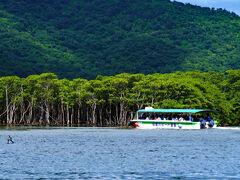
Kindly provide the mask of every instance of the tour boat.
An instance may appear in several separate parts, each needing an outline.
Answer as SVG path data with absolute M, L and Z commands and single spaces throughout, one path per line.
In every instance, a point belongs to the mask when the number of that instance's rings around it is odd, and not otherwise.
M 216 128 L 217 126 L 217 121 L 210 119 L 209 114 L 217 111 L 202 109 L 155 109 L 151 107 L 147 107 L 144 109 L 138 110 L 134 118 L 134 119 L 130 121 L 134 124 L 137 129 L 197 129 L 212 128 Z

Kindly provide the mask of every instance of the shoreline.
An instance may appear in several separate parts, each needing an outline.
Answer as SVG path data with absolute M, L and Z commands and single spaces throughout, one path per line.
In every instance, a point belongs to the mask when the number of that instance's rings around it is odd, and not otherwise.
M 108 128 L 106 127 L 113 128 L 118 128 L 128 129 L 132 129 L 136 128 L 132 125 L 91 125 L 81 124 L 65 125 L 58 124 L 56 125 L 51 125 L 41 124 L 43 125 L 37 124 L 0 124 L 0 128 L 3 127 L 47 127 L 45 128 L 50 127 L 54 127 L 52 128 L 57 127 L 91 127 Z M 233 127 L 231 128 L 240 127 L 238 126 L 234 126 L 224 125 L 222 126 L 218 126 L 218 128 L 227 128 L 227 127 L 229 128 Z
M 133 126 L 127 125 L 121 125 L 123 126 L 119 125 L 91 125 L 81 124 L 67 125 L 63 125 L 59 124 L 55 125 L 51 125 L 41 124 L 43 125 L 37 124 L 0 124 L 0 127 L 107 127 L 112 128 L 110 127 L 127 128 L 133 128 Z

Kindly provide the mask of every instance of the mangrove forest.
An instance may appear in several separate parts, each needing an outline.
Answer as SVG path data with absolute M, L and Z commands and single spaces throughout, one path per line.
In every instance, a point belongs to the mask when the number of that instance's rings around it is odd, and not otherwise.
M 222 125 L 228 125 L 235 126 L 240 125 L 240 70 L 229 70 L 224 73 L 220 73 L 212 71 L 206 72 L 196 71 L 180 72 L 161 74 L 158 73 L 149 75 L 124 73 L 113 76 L 98 76 L 93 80 L 88 80 L 79 78 L 71 80 L 65 79 L 58 79 L 57 75 L 50 73 L 46 73 L 38 75 L 31 75 L 25 78 L 15 76 L 0 77 L 0 124 L 17 125 L 76 125 L 99 126 L 121 126 L 128 125 L 130 119 L 132 119 L 136 111 L 147 106 L 151 106 L 155 108 L 177 108 L 210 109 L 219 111 L 214 118 Z

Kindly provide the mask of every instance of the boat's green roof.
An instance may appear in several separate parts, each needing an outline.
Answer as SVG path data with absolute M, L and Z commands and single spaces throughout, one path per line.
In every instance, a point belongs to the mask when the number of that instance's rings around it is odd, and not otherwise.
M 192 113 L 207 112 L 216 112 L 216 111 L 204 109 L 146 109 L 148 110 L 144 109 L 140 109 L 142 110 L 138 110 L 138 112 L 151 112 L 166 113 Z

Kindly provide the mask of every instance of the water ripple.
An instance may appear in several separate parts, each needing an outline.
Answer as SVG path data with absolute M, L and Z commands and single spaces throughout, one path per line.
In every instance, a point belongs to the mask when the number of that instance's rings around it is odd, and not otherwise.
M 236 133 L 239 129 L 224 129 L 191 131 L 155 130 L 151 131 L 110 128 L 49 128 L 45 129 L 21 127 L 21 130 L 8 130 L 4 129 L 0 130 L 0 179 L 240 179 L 240 133 Z M 7 144 L 7 140 L 8 134 L 12 136 L 15 144 Z

